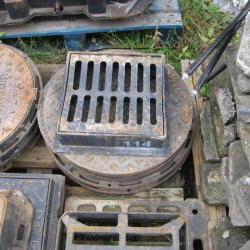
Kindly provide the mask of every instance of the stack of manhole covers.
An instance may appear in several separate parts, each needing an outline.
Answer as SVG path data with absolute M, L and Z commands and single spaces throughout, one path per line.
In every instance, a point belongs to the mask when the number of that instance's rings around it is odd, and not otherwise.
M 0 47 L 0 124 L 0 168 L 7 169 L 9 165 L 8 164 L 11 160 L 15 159 L 24 149 L 33 145 L 38 137 L 38 127 L 36 113 L 37 115 L 37 105 L 39 98 L 39 93 L 42 87 L 41 78 L 33 62 L 25 55 L 21 51 L 6 45 L 1 44 Z
M 69 53 L 66 70 L 62 69 L 49 81 L 41 97 L 38 110 L 38 119 L 40 128 L 45 141 L 61 169 L 64 173 L 81 185 L 98 192 L 118 194 L 136 193 L 158 185 L 175 174 L 181 167 L 189 154 L 191 146 L 192 112 L 192 104 L 190 94 L 184 83 L 173 69 L 165 64 L 165 58 L 157 55 L 145 55 L 121 51 L 117 52 L 112 51 L 104 53 Z

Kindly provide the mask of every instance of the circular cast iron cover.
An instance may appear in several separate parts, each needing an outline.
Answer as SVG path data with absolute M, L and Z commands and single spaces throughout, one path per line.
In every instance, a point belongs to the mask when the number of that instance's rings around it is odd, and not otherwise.
M 23 124 L 29 114 L 29 111 L 33 103 L 37 98 L 37 91 L 35 82 L 36 80 L 33 73 L 31 68 L 25 57 L 15 49 L 5 45 L 0 45 L 0 59 L 1 57 L 0 66 L 0 145 L 15 133 L 19 126 Z

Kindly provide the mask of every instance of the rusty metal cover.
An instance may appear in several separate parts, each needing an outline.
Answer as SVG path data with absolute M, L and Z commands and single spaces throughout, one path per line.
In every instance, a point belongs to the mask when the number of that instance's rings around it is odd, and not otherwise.
M 61 107 L 61 115 L 59 119 L 54 149 L 54 152 L 67 152 L 79 150 L 80 152 L 93 151 L 100 151 L 115 154 L 127 154 L 136 149 L 136 154 L 141 154 L 141 151 L 150 151 L 151 148 L 164 148 L 166 143 L 167 133 L 166 104 L 166 76 L 165 57 L 161 55 L 147 55 L 132 53 L 107 53 L 94 53 L 70 52 L 68 55 L 63 95 Z
M 8 45 L 0 44 L 0 59 L 1 57 L 0 66 L 0 170 L 5 171 L 11 167 L 10 161 L 14 159 L 28 147 L 33 146 L 36 141 L 39 137 L 37 120 L 37 104 L 42 86 L 41 77 L 35 65 L 30 58 L 19 50 Z
M 8 205 L 6 215 L 4 222 L 4 230 L 2 234 L 0 234 L 0 250 L 14 249 L 19 250 L 31 250 L 35 249 L 44 250 L 50 250 L 55 248 L 56 228 L 57 228 L 58 218 L 62 213 L 64 194 L 65 180 L 63 176 L 56 175 L 36 174 L 22 174 L 2 173 L 0 176 L 0 194 L 4 195 L 8 201 Z
M 89 212 L 85 210 L 81 211 L 65 213 L 60 219 L 58 228 L 56 250 L 73 250 L 77 249 L 86 250 L 117 250 L 137 250 L 178 250 L 183 249 L 187 250 L 200 249 L 209 250 L 208 235 L 208 223 L 209 215 L 205 204 L 198 200 L 192 199 L 188 199 L 184 202 L 175 202 L 138 200 L 130 205 L 130 208 L 145 208 L 150 209 L 146 212 L 103 212 L 98 210 L 97 212 Z M 198 242 L 200 247 L 194 247 Z
M 33 103 L 37 98 L 37 90 L 35 82 L 36 80 L 29 65 L 23 56 L 16 52 L 16 50 L 8 46 L 4 45 L 0 45 L 0 59 L 1 57 L 0 66 L 0 144 L 7 140 L 11 135 L 13 135 L 18 128 L 25 120 L 29 114 L 29 111 Z
M 168 65 L 168 93 L 167 97 L 168 101 L 167 110 L 167 126 L 168 130 L 167 137 L 168 142 L 164 156 L 154 155 L 150 155 L 146 156 L 138 155 L 134 152 L 135 155 L 110 155 L 91 153 L 60 153 L 56 154 L 52 153 L 56 160 L 58 165 L 63 172 L 79 184 L 85 187 L 98 192 L 121 194 L 135 193 L 141 191 L 154 187 L 165 181 L 180 169 L 188 155 L 190 151 L 191 142 L 190 138 L 192 127 L 192 101 L 188 89 L 177 73 Z M 40 99 L 38 110 L 38 121 L 41 132 L 49 148 L 53 153 L 53 149 L 60 112 L 60 103 L 63 92 L 63 84 L 65 69 L 60 69 L 48 83 Z

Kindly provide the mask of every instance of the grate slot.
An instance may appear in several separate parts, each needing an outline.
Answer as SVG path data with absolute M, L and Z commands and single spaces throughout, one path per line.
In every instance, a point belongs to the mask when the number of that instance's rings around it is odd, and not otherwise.
M 151 100 L 150 98 L 150 122 L 152 125 L 156 125 L 157 124 L 156 111 L 156 99 L 152 98 Z
M 82 117 L 81 121 L 84 123 L 86 123 L 88 119 L 90 104 L 91 100 L 91 96 L 88 95 L 84 97 L 83 109 L 82 113 Z
M 110 102 L 110 106 L 109 117 L 109 121 L 110 123 L 114 123 L 115 121 L 116 112 L 116 108 L 117 98 L 113 96 L 112 98 L 111 96 Z
M 127 234 L 126 237 L 126 245 L 129 246 L 141 246 L 150 247 L 169 246 L 173 246 L 173 239 L 172 234 L 161 235 L 153 234 L 149 235 L 149 234 L 142 235 L 144 234 Z
M 130 99 L 129 97 L 125 97 L 124 99 L 123 106 L 123 122 L 124 124 L 128 124 L 129 122 L 129 115 L 130 103 Z
M 74 75 L 73 88 L 74 90 L 78 90 L 79 89 L 80 81 L 82 67 L 82 63 L 81 61 L 77 61 L 75 64 L 75 70 Z
M 76 109 L 77 101 L 78 97 L 75 95 L 74 94 L 71 98 L 69 109 L 67 121 L 69 122 L 73 122 L 74 120 L 75 113 Z
M 119 234 L 101 233 L 74 233 L 73 240 L 73 242 L 71 243 L 78 245 L 92 245 L 111 246 L 118 246 L 119 244 Z
M 92 89 L 93 81 L 94 67 L 94 63 L 95 62 L 92 61 L 88 62 L 87 71 L 86 87 L 86 91 L 87 89 L 88 91 Z
M 137 79 L 137 92 L 143 92 L 144 76 L 144 68 L 143 64 L 139 63 L 141 64 L 138 64 Z
M 97 99 L 96 112 L 95 122 L 97 123 L 101 123 L 102 118 L 103 104 L 104 99 L 103 96 L 99 96 Z
M 142 98 L 138 98 L 137 101 L 137 124 L 141 125 L 143 122 L 143 100 Z
M 155 93 L 156 91 L 156 75 L 157 73 L 156 69 L 156 65 L 155 64 L 151 64 L 150 69 L 150 91 L 151 93 Z
M 99 85 L 99 91 L 104 91 L 105 87 L 106 73 L 106 69 L 107 65 L 106 62 L 101 62 L 100 66 L 100 70 Z
M 119 68 L 119 64 L 118 62 L 114 62 L 112 66 L 112 80 L 111 91 L 117 91 L 118 89 L 118 84 Z
M 125 75 L 124 90 L 125 92 L 129 92 L 131 87 L 131 65 L 130 63 L 126 63 L 125 66 Z

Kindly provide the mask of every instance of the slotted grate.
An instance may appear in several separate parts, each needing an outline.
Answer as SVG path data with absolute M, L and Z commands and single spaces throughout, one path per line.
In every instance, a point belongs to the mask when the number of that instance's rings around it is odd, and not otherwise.
M 68 57 L 67 71 L 64 89 L 64 96 L 60 119 L 58 125 L 58 132 L 61 144 L 68 144 L 92 146 L 96 144 L 100 146 L 142 146 L 151 147 L 152 143 L 157 147 L 162 147 L 166 138 L 167 131 L 165 113 L 165 60 L 164 56 L 158 55 L 118 54 L 84 53 L 70 53 Z M 101 137 L 98 143 L 90 136 Z M 82 136 L 86 137 L 84 141 L 79 138 Z

